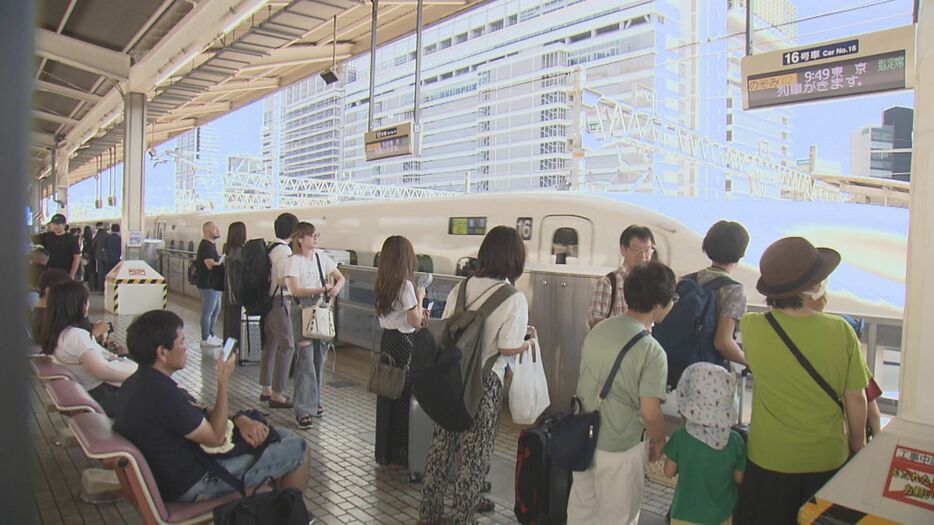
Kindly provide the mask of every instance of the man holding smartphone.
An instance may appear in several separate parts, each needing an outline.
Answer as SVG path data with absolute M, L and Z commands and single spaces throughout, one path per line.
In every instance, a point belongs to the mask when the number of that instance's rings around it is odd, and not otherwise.
M 216 364 L 217 390 L 214 407 L 203 407 L 171 378 L 174 373 L 185 368 L 187 361 L 187 350 L 182 321 L 175 313 L 164 310 L 154 310 L 141 315 L 128 327 L 127 340 L 130 354 L 139 365 L 138 370 L 124 382 L 118 400 L 114 429 L 138 447 L 147 461 L 163 499 L 168 502 L 190 502 L 217 497 L 236 490 L 208 472 L 191 443 L 212 447 L 224 445 L 227 438 L 228 404 L 228 385 L 236 363 L 231 351 L 219 355 Z M 282 427 L 273 428 L 238 413 L 230 420 L 250 446 L 255 447 L 265 442 L 270 431 L 276 432 L 279 439 L 268 445 L 253 464 L 253 457 L 235 456 L 215 460 L 236 477 L 244 479 L 245 486 L 256 486 L 268 477 L 276 479 L 279 488 L 294 488 L 304 493 L 309 476 L 310 452 L 303 438 Z

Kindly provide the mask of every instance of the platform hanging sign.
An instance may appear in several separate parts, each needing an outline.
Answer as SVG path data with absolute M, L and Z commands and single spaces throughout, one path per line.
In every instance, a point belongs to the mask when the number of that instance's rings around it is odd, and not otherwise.
M 744 109 L 750 109 L 910 88 L 914 77 L 914 53 L 915 25 L 910 25 L 851 38 L 787 50 L 783 50 L 744 57 L 742 63 Z
M 884 488 L 883 496 L 895 500 L 911 505 L 934 511 L 934 452 L 920 450 L 902 446 L 896 446 L 889 470 Z
M 410 121 L 370 131 L 364 133 L 365 156 L 367 161 L 413 154 L 415 139 L 413 131 L 413 126 Z

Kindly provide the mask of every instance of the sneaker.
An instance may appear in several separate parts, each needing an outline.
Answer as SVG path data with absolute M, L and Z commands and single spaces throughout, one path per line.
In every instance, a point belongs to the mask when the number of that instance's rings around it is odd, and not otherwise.
M 223 346 L 223 341 L 219 338 L 213 335 L 202 341 L 202 344 L 209 346 Z

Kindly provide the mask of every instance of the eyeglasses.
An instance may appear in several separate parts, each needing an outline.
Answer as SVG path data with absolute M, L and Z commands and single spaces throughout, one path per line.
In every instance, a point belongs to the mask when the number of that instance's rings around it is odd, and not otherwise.
M 647 256 L 651 256 L 655 251 L 655 248 L 639 249 L 630 247 L 626 249 L 635 254 Z

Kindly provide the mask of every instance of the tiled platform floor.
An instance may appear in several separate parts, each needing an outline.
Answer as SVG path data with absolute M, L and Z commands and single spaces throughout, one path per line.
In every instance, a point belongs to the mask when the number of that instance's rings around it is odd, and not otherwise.
M 347 347 L 338 349 L 336 371 L 327 373 L 322 394 L 326 415 L 309 430 L 299 432 L 313 449 L 312 475 L 305 496 L 307 506 L 326 524 L 351 523 L 407 524 L 416 523 L 421 485 L 408 482 L 406 472 L 378 467 L 372 459 L 375 413 L 375 396 L 366 390 L 365 379 L 369 364 L 367 352 Z M 47 396 L 39 381 L 32 382 L 33 439 L 35 450 L 34 492 L 41 522 L 47 524 L 86 524 L 141 523 L 138 514 L 128 502 L 95 506 L 82 502 L 79 497 L 81 470 L 92 465 L 77 447 L 63 449 L 53 444 L 57 429 L 67 425 L 61 415 L 46 412 Z M 496 512 L 477 516 L 479 523 L 515 523 L 513 512 L 513 476 L 516 438 L 520 429 L 505 416 L 500 426 L 490 477 L 494 487 L 489 496 L 497 503 Z M 213 401 L 215 390 L 213 363 L 211 359 L 203 359 L 199 348 L 198 303 L 173 294 L 169 307 L 184 319 L 189 348 L 188 366 L 175 379 L 196 397 L 206 402 Z M 231 383 L 230 412 L 258 405 L 258 365 L 248 365 L 237 369 Z M 671 501 L 672 489 L 648 479 L 640 524 L 661 524 Z M 93 295 L 91 318 L 105 317 L 113 321 L 118 339 L 122 341 L 126 327 L 131 320 L 129 316 L 104 316 L 101 295 Z M 273 424 L 296 430 L 291 410 L 272 410 L 270 419 Z

